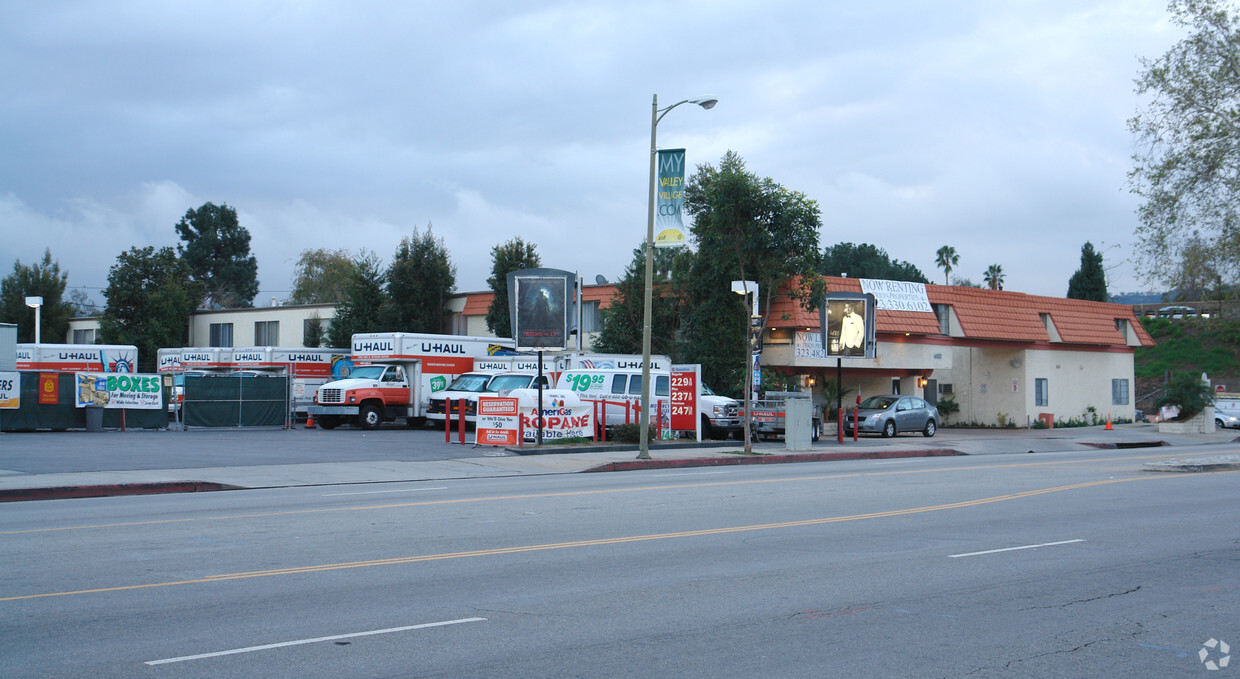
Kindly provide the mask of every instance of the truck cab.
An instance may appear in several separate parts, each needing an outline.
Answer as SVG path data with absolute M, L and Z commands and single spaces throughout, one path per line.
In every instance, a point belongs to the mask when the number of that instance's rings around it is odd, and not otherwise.
M 406 363 L 370 364 L 354 368 L 349 378 L 328 383 L 319 388 L 316 397 L 316 407 L 313 412 L 319 416 L 319 426 L 325 429 L 331 429 L 352 419 L 359 428 L 371 430 L 378 428 L 383 421 L 414 417 L 416 401 L 416 381 L 410 377 L 419 369 L 417 362 Z

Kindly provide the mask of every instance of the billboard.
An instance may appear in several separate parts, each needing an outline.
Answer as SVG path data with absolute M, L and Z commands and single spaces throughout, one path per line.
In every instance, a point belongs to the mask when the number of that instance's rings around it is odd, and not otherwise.
M 576 301 L 574 297 L 577 276 L 571 272 L 549 269 L 529 269 L 508 273 L 510 312 L 513 336 L 517 350 L 567 350 L 570 330 L 576 329 L 575 316 Z
M 832 293 L 827 295 L 820 309 L 823 347 L 827 357 L 848 358 L 874 358 L 876 345 L 875 338 L 875 312 L 877 307 L 873 294 L 859 295 L 852 293 Z

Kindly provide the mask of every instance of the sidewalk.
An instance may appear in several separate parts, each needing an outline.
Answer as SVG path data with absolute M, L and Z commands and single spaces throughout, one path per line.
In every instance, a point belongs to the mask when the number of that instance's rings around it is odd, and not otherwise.
M 1216 445 L 1240 442 L 1240 432 L 1224 431 L 1202 435 L 1163 435 L 1152 424 L 1120 425 L 1110 432 L 1100 427 L 1049 430 L 941 429 L 937 437 L 904 436 L 888 439 L 864 437 L 855 442 L 848 438 L 842 446 L 833 438 L 820 440 L 808 451 L 788 451 L 783 441 L 755 443 L 752 455 L 743 455 L 743 445 L 736 441 L 678 444 L 652 444 L 650 460 L 637 460 L 637 446 L 615 446 L 582 448 L 546 447 L 539 449 L 478 449 L 479 457 L 414 462 L 397 461 L 208 467 L 185 469 L 28 474 L 0 471 L 0 502 L 6 501 L 138 494 L 350 484 L 366 484 L 646 469 L 958 455 L 1017 454 L 1184 445 Z M 1169 471 L 1185 471 L 1172 464 Z

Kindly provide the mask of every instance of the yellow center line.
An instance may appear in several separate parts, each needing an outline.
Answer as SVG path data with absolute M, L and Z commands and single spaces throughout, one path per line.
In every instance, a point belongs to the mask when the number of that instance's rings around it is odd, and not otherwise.
M 923 513 L 959 509 L 1099 486 L 1164 478 L 1187 478 L 1186 474 L 1162 476 L 1145 476 L 1103 480 L 1059 486 L 977 499 L 921 507 L 794 521 L 734 526 L 688 531 L 639 535 L 478 550 L 304 566 L 214 575 L 195 579 L 14 596 L 0 598 L 2 602 L 201 584 L 246 579 L 322 572 L 457 559 L 653 541 L 823 525 L 836 523 L 914 515 Z
M 1198 457 L 1216 452 L 1236 452 L 1230 448 L 1220 451 L 1197 451 L 1192 453 L 1132 456 L 1081 460 L 1046 461 L 968 466 L 915 470 L 894 470 L 806 476 L 777 479 L 754 479 L 647 486 L 640 487 L 478 497 L 343 507 L 337 507 L 172 519 L 157 519 L 142 521 L 79 525 L 31 529 L 0 531 L 0 536 L 95 529 L 116 528 L 275 517 L 329 513 L 396 509 L 444 505 L 621 493 L 676 490 L 680 489 L 787 483 L 850 478 L 974 471 L 979 470 L 1035 468 L 1051 466 L 1061 468 L 1090 463 L 1110 463 L 1186 457 Z

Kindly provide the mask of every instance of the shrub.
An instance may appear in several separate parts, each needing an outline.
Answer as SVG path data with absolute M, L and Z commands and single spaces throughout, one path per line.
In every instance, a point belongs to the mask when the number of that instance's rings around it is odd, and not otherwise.
M 1204 383 L 1198 376 L 1191 372 L 1181 372 L 1174 375 L 1165 387 L 1163 396 L 1155 402 L 1155 407 L 1176 406 L 1179 410 L 1178 420 L 1186 420 L 1201 412 L 1214 401 L 1214 395 L 1209 386 Z
M 946 397 L 938 400 L 937 405 L 938 411 L 945 421 L 959 412 L 960 408 L 959 404 L 952 397 Z
M 609 428 L 608 440 L 616 442 L 629 444 L 640 443 L 640 424 L 624 424 L 614 426 Z M 650 428 L 649 440 L 653 442 L 659 440 L 656 428 L 652 425 Z

